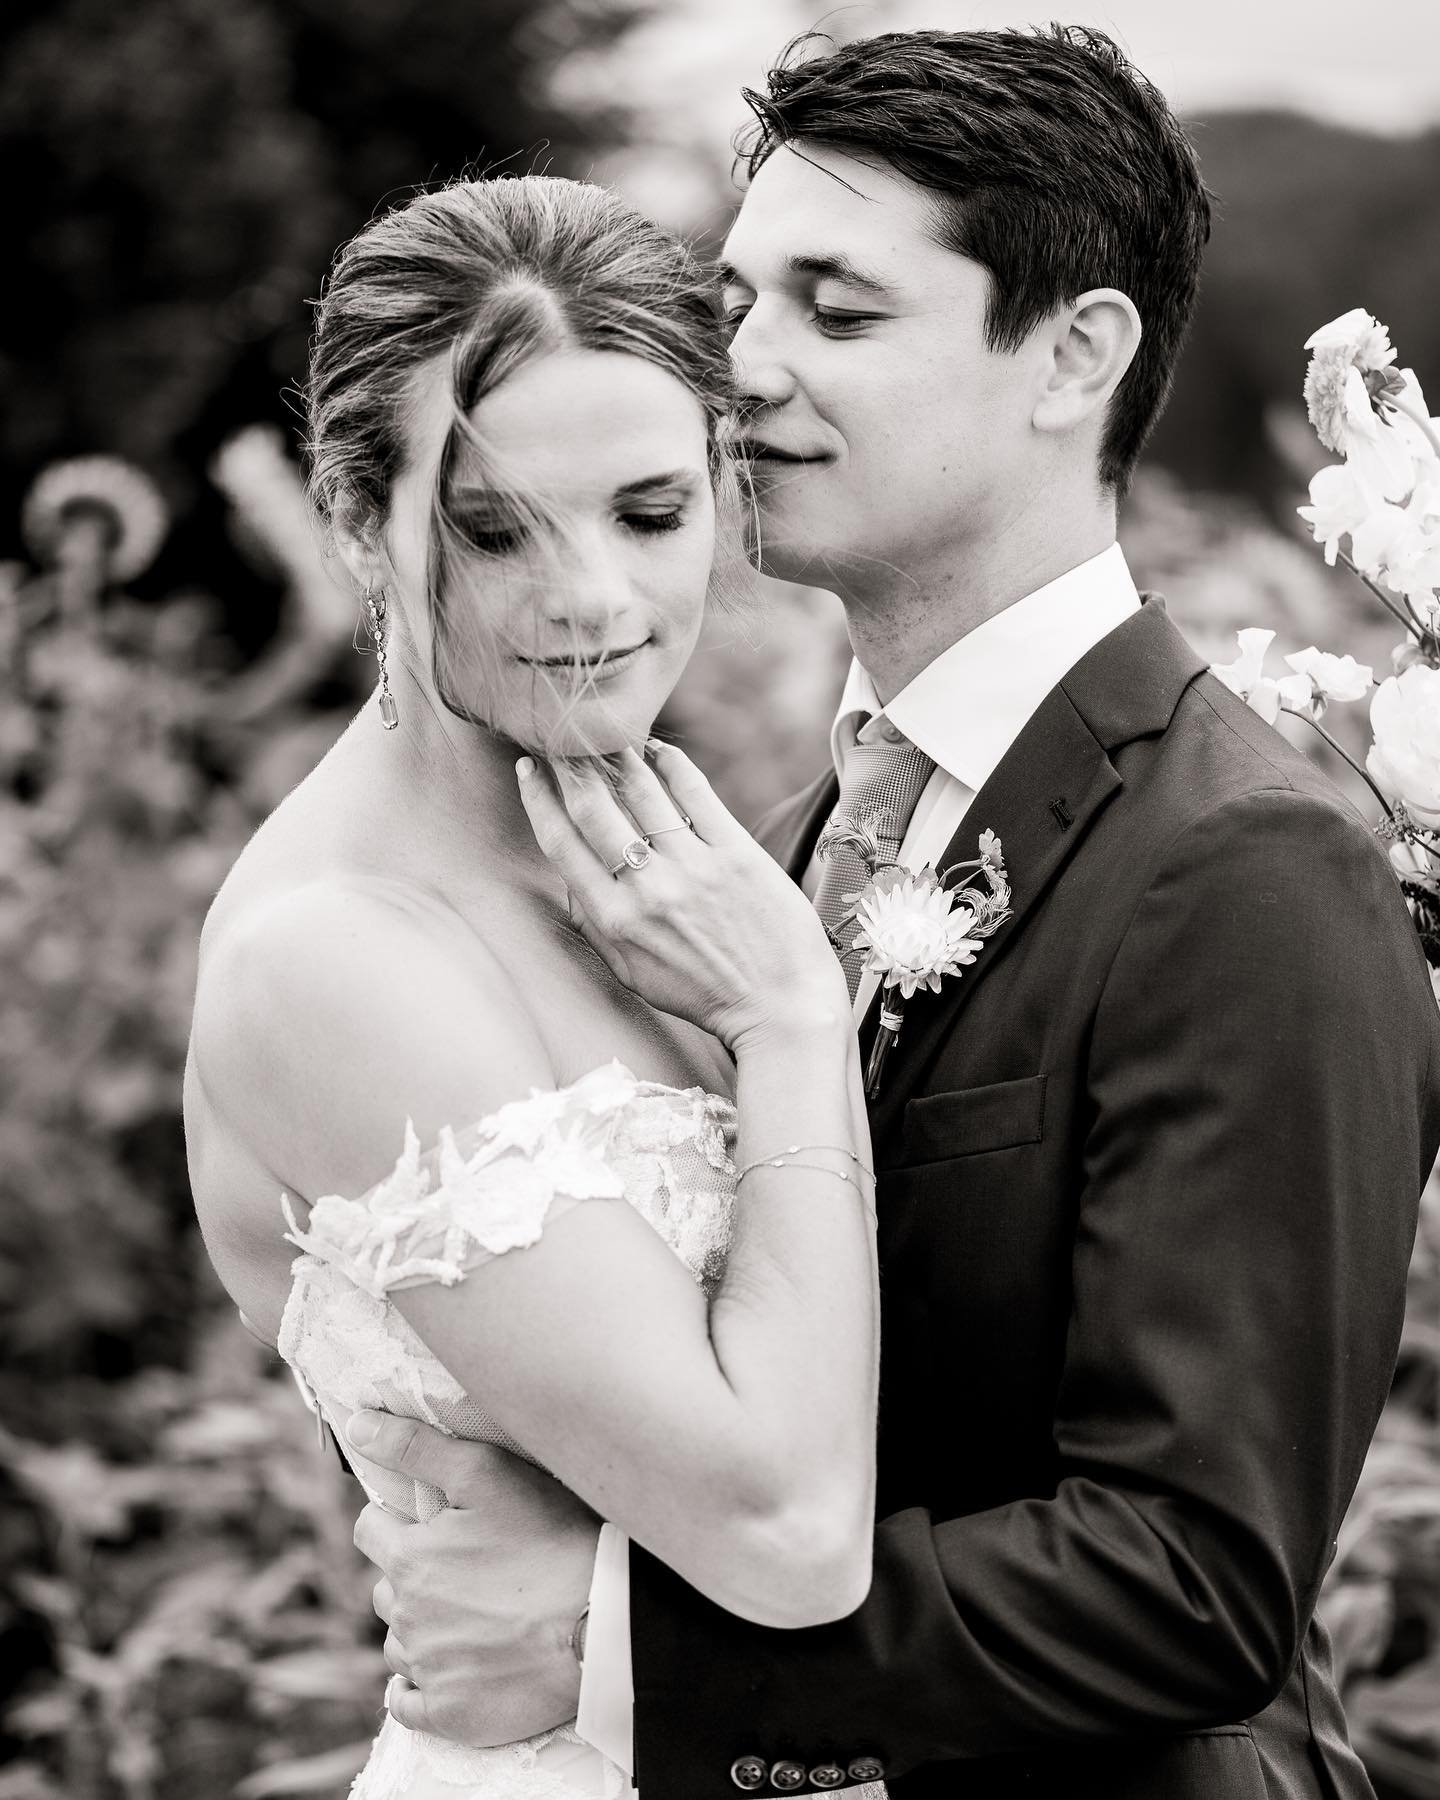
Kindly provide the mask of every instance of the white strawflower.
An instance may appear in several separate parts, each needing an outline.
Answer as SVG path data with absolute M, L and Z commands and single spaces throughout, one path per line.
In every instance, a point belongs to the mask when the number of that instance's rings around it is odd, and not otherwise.
M 1337 656 L 1312 647 L 1285 657 L 1285 661 L 1297 674 L 1307 677 L 1313 685 L 1314 697 L 1324 703 L 1337 702 L 1346 703 L 1363 699 L 1375 682 L 1371 666 L 1361 665 L 1350 655 Z
M 1356 307 L 1317 329 L 1305 343 L 1304 348 L 1316 353 L 1317 357 L 1340 355 L 1347 364 L 1352 362 L 1364 370 L 1386 368 L 1395 361 L 1396 353 L 1390 343 L 1388 330 L 1363 308 Z
M 1304 346 L 1313 352 L 1303 387 L 1310 420 L 1324 446 L 1349 459 L 1360 482 L 1378 497 L 1400 499 L 1410 492 L 1416 476 L 1416 453 L 1407 435 L 1394 430 L 1380 413 L 1380 398 L 1407 385 L 1398 371 L 1391 370 L 1396 355 L 1385 327 L 1358 307 L 1315 332 Z
M 1440 827 L 1440 670 L 1419 663 L 1380 684 L 1371 705 L 1370 718 L 1374 741 L 1367 755 L 1367 769 L 1379 789 L 1391 800 L 1400 800 L 1418 823 L 1431 829 Z
M 1238 633 L 1240 655 L 1232 665 L 1212 665 L 1211 672 L 1268 723 L 1275 724 L 1281 710 L 1301 712 L 1309 710 L 1313 692 L 1310 675 L 1297 673 L 1277 681 L 1264 675 L 1263 666 L 1266 654 L 1276 635 L 1273 631 L 1248 627 Z
M 938 993 L 943 978 L 974 962 L 982 942 L 967 936 L 976 916 L 968 905 L 956 903 L 955 892 L 908 875 L 885 892 L 870 887 L 860 899 L 857 914 L 859 928 L 853 946 L 868 951 L 863 971 L 878 973 L 889 987 L 897 985 L 906 1000 L 921 986 Z
M 1323 445 L 1339 454 L 1345 454 L 1357 392 L 1351 381 L 1352 374 L 1358 382 L 1358 400 L 1368 412 L 1371 403 L 1364 376 L 1387 369 L 1397 358 L 1386 328 L 1362 308 L 1355 308 L 1313 333 L 1304 346 L 1313 353 L 1306 375 L 1304 392 L 1310 419 Z

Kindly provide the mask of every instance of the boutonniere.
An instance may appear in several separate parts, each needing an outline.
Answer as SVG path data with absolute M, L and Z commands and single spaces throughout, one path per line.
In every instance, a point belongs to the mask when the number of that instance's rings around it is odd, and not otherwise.
M 902 1028 L 905 1004 L 920 987 L 939 994 L 943 980 L 972 965 L 985 940 L 1011 917 L 1010 892 L 1000 841 L 991 830 L 979 838 L 980 857 L 939 872 L 927 866 L 917 873 L 895 863 L 876 868 L 866 886 L 854 899 L 858 927 L 853 948 L 867 952 L 861 973 L 878 973 L 883 981 L 879 1026 L 867 1065 L 865 1087 L 867 1100 L 878 1097 L 885 1062 Z

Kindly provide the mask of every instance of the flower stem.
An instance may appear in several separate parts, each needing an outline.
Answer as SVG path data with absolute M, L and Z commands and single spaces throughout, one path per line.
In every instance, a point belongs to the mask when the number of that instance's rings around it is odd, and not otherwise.
M 1403 398 L 1391 396 L 1387 403 L 1395 410 L 1404 414 L 1413 423 L 1419 427 L 1436 453 L 1440 457 L 1440 439 L 1429 417 L 1422 408 L 1407 395 Z
M 1422 649 L 1430 635 L 1411 610 L 1407 601 L 1403 612 L 1377 583 L 1360 569 L 1345 551 L 1338 551 L 1338 559 L 1386 608 L 1408 633 L 1416 637 Z
M 867 1063 L 865 1078 L 865 1092 L 867 1100 L 874 1101 L 879 1096 L 885 1065 L 891 1049 L 898 1037 L 903 1017 L 903 998 L 887 990 L 882 996 L 880 1021 Z
M 1394 824 L 1395 815 L 1388 801 L 1364 767 L 1353 758 L 1336 739 L 1310 713 L 1301 713 L 1295 716 L 1303 717 L 1340 758 L 1363 780 L 1381 806 L 1387 818 Z

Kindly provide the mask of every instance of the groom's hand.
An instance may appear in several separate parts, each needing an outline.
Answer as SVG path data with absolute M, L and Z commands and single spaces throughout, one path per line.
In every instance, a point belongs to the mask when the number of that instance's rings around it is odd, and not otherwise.
M 370 1504 L 360 1513 L 354 1536 L 357 1547 L 383 1574 L 374 1591 L 374 1608 L 389 1628 L 384 1655 L 395 1675 L 387 1692 L 387 1708 L 402 1724 L 473 1746 L 494 1746 L 535 1735 L 576 1717 L 581 1672 L 570 1639 L 588 1598 L 600 1522 L 574 1495 L 532 1464 L 493 1446 L 448 1437 L 423 1424 L 375 1412 L 352 1417 L 347 1434 L 366 1460 L 442 1489 L 450 1507 L 425 1523 L 411 1523 Z

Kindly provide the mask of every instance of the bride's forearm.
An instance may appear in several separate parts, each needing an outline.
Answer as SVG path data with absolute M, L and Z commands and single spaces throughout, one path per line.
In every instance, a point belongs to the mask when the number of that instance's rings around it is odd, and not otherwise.
M 868 1577 L 878 1359 L 878 1325 L 871 1156 L 857 1047 L 850 1017 L 826 1014 L 789 1020 L 737 1048 L 738 1165 L 743 1171 L 729 1262 L 710 1314 L 715 1358 L 746 1420 L 756 1511 L 776 1532 L 835 1543 L 837 1586 L 855 1585 L 857 1605 Z

